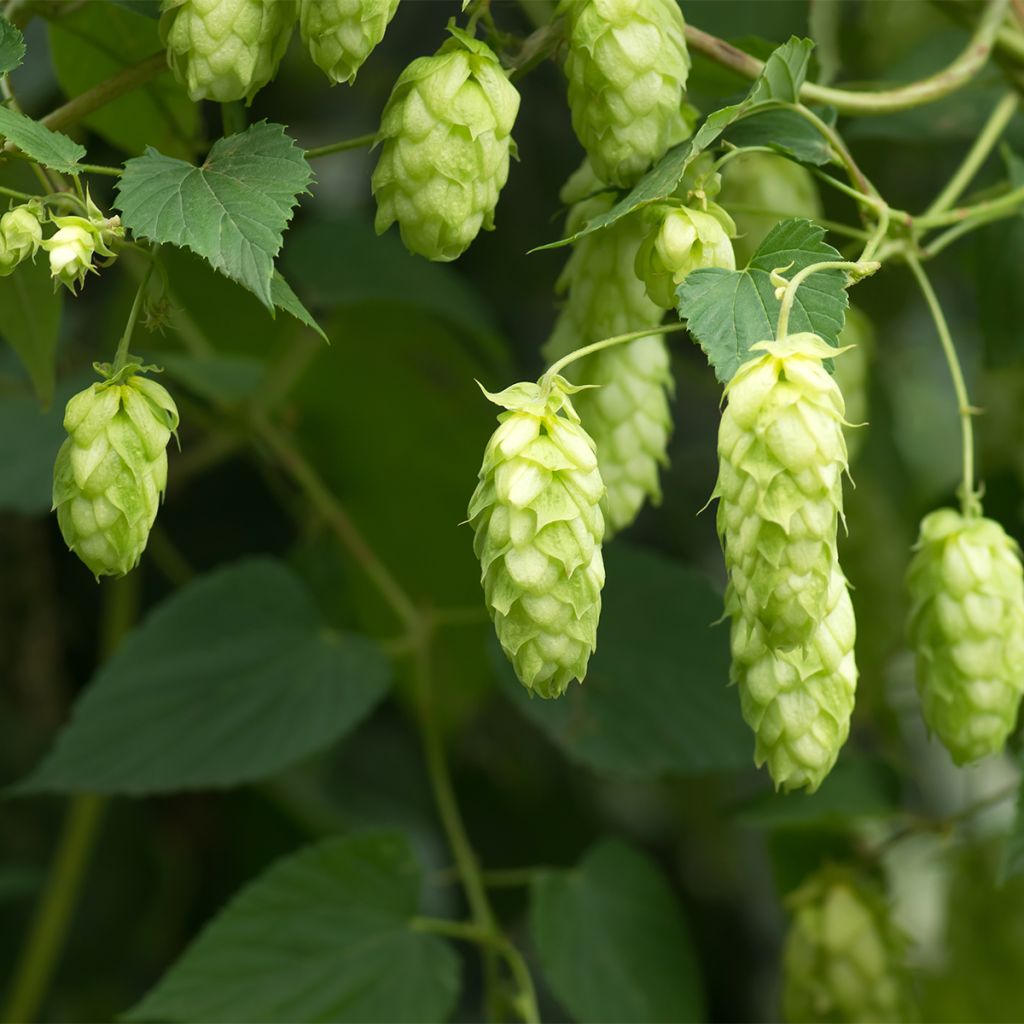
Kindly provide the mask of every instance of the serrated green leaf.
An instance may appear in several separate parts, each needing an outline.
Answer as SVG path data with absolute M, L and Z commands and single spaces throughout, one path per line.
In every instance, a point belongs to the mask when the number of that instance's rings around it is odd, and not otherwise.
M 71 719 L 42 763 L 16 790 L 20 792 L 88 792 L 135 795 L 234 785 L 267 777 L 323 748 L 354 727 L 386 693 L 390 674 L 388 662 L 369 639 L 328 629 L 301 583 L 283 564 L 267 559 L 253 559 L 200 578 L 168 598 L 126 638 L 76 704 Z
M 814 44 L 812 39 L 792 37 L 768 56 L 761 74 L 752 87 L 748 98 L 754 105 L 772 100 L 788 103 L 798 103 L 800 89 L 805 81 Z
M 736 123 L 727 130 L 724 137 L 731 144 L 738 147 L 768 147 L 791 159 L 820 166 L 836 160 L 832 150 L 815 127 L 797 113 L 787 109 L 766 109 Z M 824 121 L 831 124 L 836 120 L 834 107 L 818 112 Z
M 0 335 L 16 353 L 27 371 L 41 404 L 49 407 L 54 391 L 55 359 L 63 300 L 63 291 L 56 293 L 45 259 L 39 259 L 34 262 L 23 262 L 11 275 L 0 278 Z
M 544 974 L 556 996 L 575 1019 L 590 1024 L 649 1024 L 703 1020 L 703 998 L 692 943 L 674 894 L 659 871 L 642 853 L 617 840 L 608 840 L 592 848 L 572 871 L 544 871 L 531 888 L 530 929 Z
M 608 582 L 604 593 L 599 645 L 583 685 L 573 685 L 563 697 L 555 701 L 534 700 L 516 679 L 499 649 L 494 655 L 502 681 L 512 701 L 570 757 L 604 773 L 632 777 L 682 776 L 741 770 L 752 763 L 752 741 L 741 717 L 736 693 L 728 689 L 729 667 L 728 628 L 714 623 L 722 615 L 722 601 L 702 577 L 665 557 L 618 543 L 607 550 Z
M 273 309 L 273 265 L 299 195 L 305 191 L 313 176 L 302 150 L 289 137 L 282 126 L 263 121 L 241 133 L 217 140 L 201 167 L 148 149 L 145 155 L 128 161 L 117 184 L 118 202 L 125 223 L 135 236 L 188 248 L 209 261 L 220 272 L 252 291 L 269 309 Z
M 275 271 L 271 285 L 272 300 L 275 308 L 283 310 L 304 325 L 312 329 L 325 341 L 329 341 L 326 334 L 297 296 L 280 273 Z
M 124 1016 L 128 1021 L 216 1022 L 309 1022 L 388 1024 L 444 1021 L 450 1016 L 459 988 L 459 960 L 445 940 L 414 930 L 409 923 L 419 910 L 422 871 L 404 834 L 392 831 L 372 831 L 326 840 L 278 861 L 236 895 L 208 925 L 151 992 Z
M 5 18 L 0 17 L 0 74 L 6 74 L 20 66 L 24 58 L 26 49 L 23 36 L 20 30 Z
M 773 270 L 784 268 L 787 279 L 811 264 L 842 259 L 838 251 L 823 241 L 825 230 L 810 221 L 796 218 L 783 221 L 771 230 L 745 269 L 733 271 L 714 268 L 692 271 L 677 289 L 678 312 L 693 337 L 698 341 L 721 383 L 727 383 L 746 357 L 751 345 L 774 337 L 780 307 L 770 276 Z M 846 274 L 832 270 L 813 274 L 798 289 L 789 320 L 790 332 L 812 331 L 834 346 L 846 318 Z
M 31 159 L 61 173 L 72 174 L 81 174 L 81 168 L 77 166 L 86 153 L 85 148 L 62 133 L 53 131 L 19 112 L 0 105 L 0 136 Z

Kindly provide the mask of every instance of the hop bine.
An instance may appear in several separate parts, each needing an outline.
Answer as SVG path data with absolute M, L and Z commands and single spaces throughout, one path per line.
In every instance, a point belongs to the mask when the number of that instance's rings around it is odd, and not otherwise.
M 574 678 L 583 681 L 591 653 L 595 650 L 604 574 L 601 546 L 605 528 L 600 503 L 604 490 L 592 440 L 581 425 L 569 397 L 577 390 L 560 376 L 537 384 L 520 383 L 487 398 L 505 410 L 487 446 L 468 516 L 475 533 L 474 548 L 481 565 L 485 597 L 500 643 L 524 686 L 546 699 L 560 696 Z
M 399 0 L 298 0 L 300 32 L 314 62 L 333 83 L 354 82 L 359 69 L 383 38 L 387 27 L 397 9 Z

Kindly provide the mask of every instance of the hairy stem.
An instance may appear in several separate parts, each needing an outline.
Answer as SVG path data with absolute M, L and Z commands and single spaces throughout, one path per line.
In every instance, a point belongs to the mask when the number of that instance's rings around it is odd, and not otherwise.
M 306 150 L 305 155 L 307 160 L 314 159 L 335 153 L 372 146 L 377 140 L 378 136 L 377 131 L 359 136 Z
M 820 271 L 835 270 L 843 270 L 855 275 L 859 278 L 874 273 L 881 265 L 876 262 L 827 261 L 811 265 L 798 272 L 787 284 L 781 302 L 775 339 L 779 340 L 787 336 L 791 310 L 799 287 L 811 275 Z
M 672 333 L 686 329 L 686 325 L 682 323 L 662 325 L 607 338 L 575 350 L 562 357 L 549 367 L 542 376 L 541 380 L 546 381 L 558 374 L 561 370 L 572 363 L 593 353 L 651 335 Z

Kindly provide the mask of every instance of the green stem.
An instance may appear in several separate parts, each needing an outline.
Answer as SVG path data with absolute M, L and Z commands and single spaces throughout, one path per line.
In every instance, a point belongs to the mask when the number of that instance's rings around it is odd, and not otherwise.
M 40 196 L 22 192 L 2 186 L 0 186 L 0 195 L 4 195 L 22 201 L 30 201 L 39 199 Z
M 113 366 L 114 375 L 128 363 L 130 344 L 142 307 L 151 277 L 156 264 L 156 249 L 154 249 L 148 266 L 137 289 L 125 328 L 118 345 L 115 355 Z
M 577 360 L 604 349 L 652 335 L 672 333 L 687 329 L 684 323 L 672 324 L 662 325 L 607 338 L 575 350 L 558 360 L 548 368 L 542 376 L 542 381 L 553 377 L 566 367 Z
M 223 134 L 225 137 L 245 132 L 247 125 L 246 110 L 240 100 L 220 103 Z
M 972 218 L 982 221 L 997 219 L 1002 216 L 1016 213 L 1018 208 L 1024 203 L 1024 185 L 1012 189 L 996 198 L 971 205 L 937 213 L 932 215 L 926 214 L 913 219 L 917 228 L 925 230 L 960 223 Z
M 962 455 L 962 481 L 960 495 L 962 510 L 965 518 L 979 513 L 980 507 L 974 484 L 974 461 L 973 418 L 975 411 L 970 402 L 962 369 L 945 316 L 931 283 L 918 258 L 913 253 L 905 253 L 905 260 L 916 280 L 932 315 L 951 377 L 956 397 L 961 425 Z
M 1008 91 L 996 104 L 981 132 L 976 138 L 961 165 L 942 191 L 925 212 L 926 216 L 941 213 L 948 209 L 958 200 L 982 166 L 1003 133 L 1019 106 L 1020 99 L 1016 91 Z
M 378 131 L 318 147 L 307 149 L 305 155 L 307 160 L 313 159 L 339 152 L 371 146 L 377 141 Z
M 780 104 L 783 108 L 791 110 L 812 125 L 826 141 L 833 151 L 843 164 L 851 181 L 859 191 L 874 201 L 880 200 L 878 191 L 860 168 L 840 135 L 835 129 L 802 103 L 795 104 Z
M 124 171 L 120 168 L 112 166 L 84 163 L 80 163 L 76 165 L 77 171 L 112 177 L 120 177 Z
M 799 272 L 787 283 L 781 302 L 776 334 L 776 340 L 787 337 L 790 314 L 799 287 L 811 275 L 820 271 L 835 270 L 847 271 L 858 278 L 872 274 L 879 268 L 880 264 L 876 262 L 828 261 L 809 265 Z

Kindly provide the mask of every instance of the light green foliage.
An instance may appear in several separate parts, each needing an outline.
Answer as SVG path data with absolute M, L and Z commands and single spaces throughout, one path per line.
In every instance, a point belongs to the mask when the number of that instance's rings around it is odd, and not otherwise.
M 358 71 L 373 50 L 382 40 L 388 24 L 396 12 L 400 0 L 298 0 L 300 32 L 314 62 L 333 83 L 354 82 Z
M 600 505 L 604 492 L 593 441 L 580 424 L 571 401 L 572 386 L 558 376 L 547 385 L 520 383 L 487 398 L 505 409 L 485 451 L 479 483 L 471 499 L 468 516 L 475 531 L 474 549 L 480 561 L 486 600 L 501 644 L 522 683 L 541 697 L 560 697 L 574 677 L 583 681 L 591 653 L 595 650 L 604 574 L 601 547 L 605 525 Z
M 0 277 L 9 275 L 24 260 L 34 258 L 42 239 L 42 231 L 36 207 L 26 204 L 14 208 L 0 216 Z
M 255 94 L 272 79 L 288 45 L 297 12 L 295 0 L 163 0 L 160 32 L 166 46 L 170 66 L 193 100 L 210 99 L 218 102 L 251 101 Z
M 670 146 L 690 134 L 681 106 L 690 63 L 685 41 L 683 20 L 677 0 L 563 0 L 558 10 L 567 20 L 568 48 L 565 65 L 573 127 L 601 181 L 623 187 L 631 187 Z
M 492 230 L 498 196 L 507 179 L 512 142 L 511 133 L 519 107 L 519 95 L 488 46 L 457 30 L 435 55 L 414 60 L 397 80 L 383 113 L 379 132 L 384 145 L 371 182 L 377 205 L 375 225 L 379 235 L 397 222 L 404 244 L 413 252 L 439 262 L 454 260 L 466 250 L 481 229 Z
M 869 415 L 869 374 L 875 351 L 875 336 L 873 324 L 862 311 L 852 306 L 847 311 L 845 325 L 839 336 L 839 347 L 848 347 L 848 351 L 839 359 L 835 360 L 835 379 L 844 397 L 846 409 L 845 417 L 847 422 L 844 429 L 850 461 L 855 461 L 865 438 Z
M 893 922 L 883 895 L 875 885 L 840 868 L 829 867 L 808 881 L 788 899 L 793 916 L 783 953 L 783 1015 L 788 1024 L 894 1024 L 915 1019 L 904 961 L 908 939 Z
M 64 539 L 95 575 L 124 575 L 137 565 L 144 550 L 166 486 L 167 472 L 166 446 L 179 421 L 174 401 L 163 386 L 137 373 L 138 364 L 129 364 L 126 370 L 94 384 L 68 401 L 63 422 L 68 435 L 58 454 L 54 471 L 53 504 Z
M 1019 548 L 996 521 L 979 516 L 967 518 L 947 507 L 925 516 L 907 580 L 911 605 L 909 636 L 917 661 L 917 681 L 925 720 L 960 765 L 1000 751 L 1014 727 L 1024 685 L 1024 587 Z

